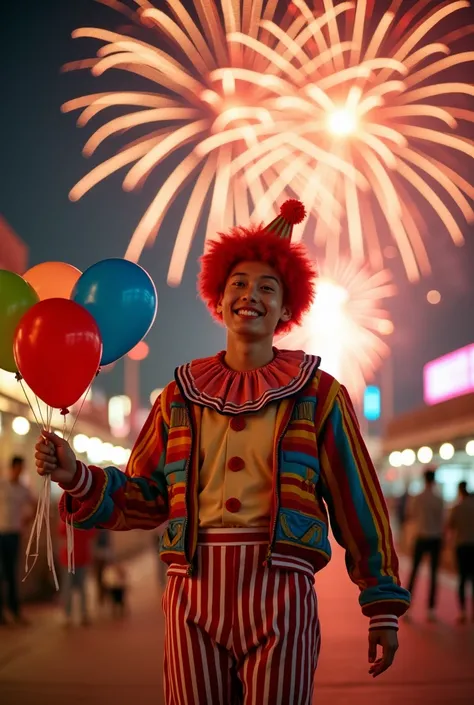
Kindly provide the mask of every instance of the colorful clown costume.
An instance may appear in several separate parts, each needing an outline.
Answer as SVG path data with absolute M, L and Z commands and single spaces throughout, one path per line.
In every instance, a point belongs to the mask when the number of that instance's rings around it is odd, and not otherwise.
M 167 705 L 287 704 L 310 705 L 321 638 L 313 576 L 330 561 L 331 551 L 328 539 L 329 517 L 335 538 L 345 549 L 348 575 L 360 590 L 359 603 L 371 629 L 398 629 L 398 619 L 409 607 L 409 594 L 401 585 L 386 505 L 348 393 L 333 377 L 319 369 L 320 359 L 300 351 L 274 350 L 270 363 L 244 372 L 228 368 L 225 352 L 180 366 L 156 402 L 134 446 L 125 474 L 116 468 L 88 467 L 78 461 L 75 477 L 60 501 L 61 516 L 81 528 L 98 526 L 114 530 L 153 529 L 168 520 L 159 552 L 169 567 L 169 578 L 163 600 L 166 623 L 165 652 L 165 688 Z M 204 255 L 200 286 L 203 297 L 214 316 L 219 317 L 219 298 L 231 268 L 240 262 L 269 261 L 281 277 L 294 324 L 311 304 L 315 272 L 301 246 L 291 245 L 291 228 L 299 206 L 292 202 L 269 227 L 226 234 Z

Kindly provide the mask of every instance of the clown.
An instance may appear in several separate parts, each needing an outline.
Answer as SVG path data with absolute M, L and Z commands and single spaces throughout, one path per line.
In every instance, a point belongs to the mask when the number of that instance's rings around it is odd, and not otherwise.
M 314 299 L 316 272 L 302 244 L 291 243 L 292 227 L 304 219 L 304 206 L 292 199 L 282 205 L 280 215 L 267 226 L 239 227 L 211 242 L 201 261 L 199 291 L 211 314 L 227 328 L 226 350 L 212 357 L 195 360 L 178 368 L 172 381 L 157 400 L 135 444 L 125 474 L 113 467 L 101 468 L 82 464 L 65 441 L 46 431 L 36 446 L 37 472 L 48 474 L 65 490 L 60 505 L 61 516 L 80 528 L 101 527 L 113 530 L 153 529 L 168 521 L 161 543 L 160 557 L 170 567 L 163 602 L 166 624 L 165 651 L 165 695 L 167 705 L 226 705 L 230 703 L 286 705 L 310 705 L 320 645 L 320 633 L 314 575 L 330 561 L 329 514 L 335 539 L 345 548 L 349 577 L 360 587 L 360 607 L 368 620 L 370 673 L 376 677 L 391 665 L 397 646 L 398 617 L 409 607 L 409 593 L 401 587 L 386 506 L 347 391 L 334 378 L 319 369 L 320 359 L 300 351 L 277 350 L 273 345 L 274 336 L 298 325 Z

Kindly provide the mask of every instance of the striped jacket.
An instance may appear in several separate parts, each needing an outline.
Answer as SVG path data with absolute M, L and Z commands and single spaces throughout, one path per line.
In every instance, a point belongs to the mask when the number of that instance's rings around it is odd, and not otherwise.
M 399 585 L 398 566 L 387 510 L 374 467 L 367 452 L 353 407 L 345 388 L 327 373 L 317 370 L 307 386 L 295 395 L 279 402 L 273 444 L 273 484 L 270 539 L 267 562 L 276 566 L 290 561 L 298 568 L 316 573 L 330 561 L 331 550 L 328 538 L 328 508 L 334 537 L 345 549 L 349 577 L 359 586 L 362 611 L 368 616 L 404 614 L 409 604 L 409 593 Z M 176 382 L 172 382 L 163 391 L 153 408 L 136 442 L 125 473 L 112 466 L 104 469 L 79 463 L 73 485 L 61 498 L 60 509 L 63 519 L 70 518 L 76 527 L 87 528 L 98 526 L 115 530 L 152 529 L 168 520 L 168 526 L 162 537 L 161 556 L 166 563 L 187 566 L 189 576 L 195 567 L 198 524 L 199 440 L 202 408 L 185 400 Z

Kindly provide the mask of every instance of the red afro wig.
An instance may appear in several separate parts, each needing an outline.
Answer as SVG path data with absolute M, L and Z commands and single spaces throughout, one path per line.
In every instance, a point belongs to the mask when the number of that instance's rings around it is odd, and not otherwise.
M 315 283 L 317 272 L 307 253 L 305 246 L 298 243 L 291 243 L 291 239 L 278 237 L 264 226 L 255 226 L 248 228 L 236 227 L 227 234 L 220 234 L 220 240 L 211 241 L 205 254 L 200 259 L 201 267 L 198 283 L 199 294 L 217 321 L 222 322 L 222 316 L 216 311 L 230 273 L 239 262 L 265 262 L 275 269 L 281 280 L 283 287 L 283 304 L 291 310 L 292 318 L 287 322 L 280 321 L 275 332 L 278 336 L 289 332 L 293 327 L 301 324 L 304 314 L 308 311 L 315 296 Z

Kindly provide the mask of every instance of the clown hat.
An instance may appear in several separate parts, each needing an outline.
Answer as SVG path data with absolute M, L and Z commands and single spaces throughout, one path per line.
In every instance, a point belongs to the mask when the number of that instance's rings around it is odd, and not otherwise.
M 280 208 L 280 214 L 266 226 L 261 230 L 269 234 L 274 234 L 280 238 L 292 240 L 293 226 L 303 221 L 306 216 L 306 211 L 303 203 L 296 199 L 289 199 L 284 202 Z

